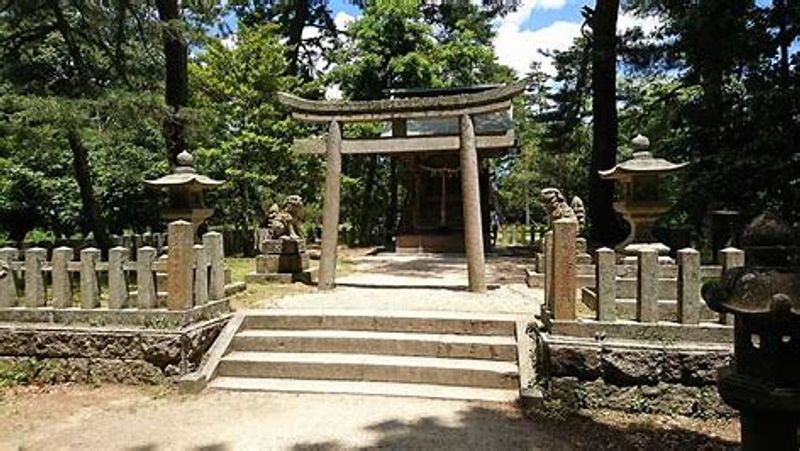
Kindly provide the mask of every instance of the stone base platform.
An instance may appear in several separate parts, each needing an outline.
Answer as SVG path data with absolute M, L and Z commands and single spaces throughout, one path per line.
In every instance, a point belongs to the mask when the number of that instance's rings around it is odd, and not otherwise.
M 91 383 L 157 384 L 167 382 L 174 376 L 178 376 L 194 370 L 199 366 L 205 353 L 211 346 L 232 315 L 227 314 L 181 327 L 158 329 L 137 327 L 115 326 L 98 327 L 34 323 L 30 324 L 12 323 L 0 323 L 0 364 L 19 374 L 25 374 L 25 383 L 62 383 L 66 382 Z
M 313 284 L 315 277 L 315 270 L 305 270 L 298 273 L 264 273 L 252 272 L 246 275 L 245 276 L 245 283 L 264 284 L 276 283 L 283 284 L 290 284 L 295 282 L 299 282 L 307 284 Z
M 266 284 L 271 283 L 283 283 L 287 284 L 297 282 L 311 284 L 315 275 L 310 269 L 310 260 L 304 239 L 298 239 L 280 238 L 263 240 L 260 244 L 261 255 L 255 256 L 256 270 L 244 276 L 246 283 Z
M 732 362 L 733 354 L 732 344 L 682 341 L 637 340 L 612 338 L 578 337 L 535 331 L 534 336 L 536 343 L 536 362 L 538 381 L 544 395 L 543 405 L 569 409 L 602 408 L 637 413 L 676 414 L 699 417 L 730 417 L 736 413 L 723 403 L 716 390 L 716 369 Z

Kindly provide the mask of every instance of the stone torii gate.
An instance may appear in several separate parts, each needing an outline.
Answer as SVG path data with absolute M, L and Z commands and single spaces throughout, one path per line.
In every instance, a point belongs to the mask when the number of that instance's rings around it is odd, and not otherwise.
M 487 288 L 485 273 L 485 264 L 480 195 L 478 151 L 513 147 L 517 141 L 512 129 L 501 135 L 476 136 L 473 117 L 511 110 L 511 101 L 525 90 L 526 81 L 519 82 L 475 93 L 366 101 L 321 101 L 309 100 L 285 93 L 278 93 L 278 100 L 291 111 L 294 118 L 301 121 L 328 124 L 328 135 L 322 140 L 298 140 L 294 147 L 304 153 L 324 153 L 326 157 L 326 176 L 323 215 L 323 228 L 318 283 L 319 290 L 331 290 L 335 285 L 336 254 L 340 209 L 340 186 L 342 154 L 407 154 L 417 152 L 460 152 L 461 181 L 465 247 L 468 269 L 469 290 L 473 292 L 485 292 Z M 458 118 L 460 135 L 432 136 L 405 136 L 407 119 L 441 119 Z M 342 124 L 350 122 L 384 122 L 391 122 L 393 130 L 401 130 L 398 137 L 370 139 L 342 140 Z

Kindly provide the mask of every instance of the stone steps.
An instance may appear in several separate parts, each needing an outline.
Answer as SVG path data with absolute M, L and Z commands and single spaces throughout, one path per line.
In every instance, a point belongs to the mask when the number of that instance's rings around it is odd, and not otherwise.
M 386 312 L 337 311 L 297 310 L 277 310 L 273 311 L 261 311 L 247 314 L 242 329 L 307 330 L 340 330 L 455 334 L 498 335 L 513 336 L 515 332 L 515 321 L 517 317 L 511 315 L 471 314 L 456 314 L 448 312 L 408 312 L 404 313 Z
M 239 314 L 221 335 L 199 377 L 212 389 L 262 391 L 338 393 L 500 401 L 530 399 L 530 341 L 524 332 L 526 323 L 517 315 L 443 312 L 379 312 L 348 310 L 266 310 Z M 525 370 L 522 377 L 517 361 L 524 357 Z M 518 334 L 524 335 L 523 348 L 518 343 Z
M 514 402 L 519 398 L 519 391 L 515 389 L 498 389 L 403 383 L 340 381 L 309 379 L 239 378 L 235 377 L 219 377 L 209 384 L 209 388 L 216 389 L 240 391 L 306 393 L 346 394 L 439 399 L 468 400 L 475 400 L 497 402 Z
M 236 335 L 231 348 L 236 351 L 301 352 L 329 353 L 340 352 L 385 355 L 394 355 L 510 361 L 516 361 L 517 355 L 516 341 L 513 337 L 490 335 L 486 336 L 395 332 L 354 331 L 344 330 L 268 330 L 255 329 L 243 331 Z
M 280 353 L 235 351 L 223 357 L 219 367 L 219 376 L 277 378 L 369 381 L 415 383 L 512 389 L 519 387 L 517 363 L 466 359 L 454 359 L 400 356 L 381 356 L 369 354 L 325 353 Z

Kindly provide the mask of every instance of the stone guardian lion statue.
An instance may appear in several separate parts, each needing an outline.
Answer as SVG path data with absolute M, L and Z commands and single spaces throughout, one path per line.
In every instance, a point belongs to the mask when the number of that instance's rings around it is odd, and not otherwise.
M 302 216 L 302 210 L 304 205 L 302 199 L 299 195 L 291 195 L 286 198 L 283 205 L 283 209 L 280 209 L 277 204 L 273 204 L 269 209 L 268 214 L 269 226 L 272 238 L 275 239 L 279 238 L 298 239 L 302 238 L 299 232 Z

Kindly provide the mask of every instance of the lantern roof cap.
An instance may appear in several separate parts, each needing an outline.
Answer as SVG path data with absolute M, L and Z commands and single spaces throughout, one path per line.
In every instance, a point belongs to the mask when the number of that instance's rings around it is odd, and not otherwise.
M 194 157 L 187 151 L 185 150 L 177 155 L 177 165 L 171 173 L 153 180 L 143 180 L 146 185 L 157 187 L 172 187 L 187 186 L 193 189 L 209 189 L 221 185 L 223 181 L 216 180 L 204 175 L 197 173 L 193 167 Z
M 674 163 L 662 158 L 654 157 L 650 151 L 646 150 L 650 147 L 650 142 L 648 138 L 642 135 L 637 135 L 631 142 L 632 146 L 636 150 L 631 158 L 620 163 L 610 169 L 598 171 L 601 178 L 611 180 L 625 178 L 635 175 L 657 175 L 666 174 L 680 169 L 688 165 L 688 163 Z

